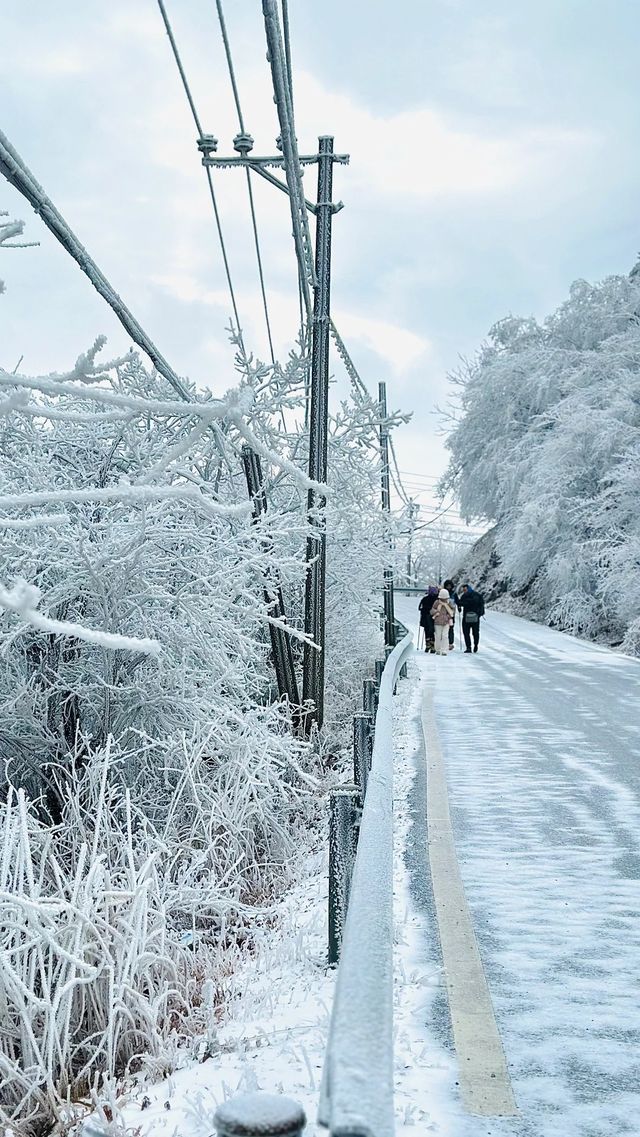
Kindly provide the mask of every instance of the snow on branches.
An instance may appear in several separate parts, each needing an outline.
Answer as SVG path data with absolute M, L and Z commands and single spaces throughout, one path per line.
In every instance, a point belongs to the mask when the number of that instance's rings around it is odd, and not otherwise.
M 42 615 L 37 609 L 41 599 L 41 594 L 38 588 L 19 579 L 10 591 L 0 586 L 0 607 L 19 616 L 27 624 L 39 630 L 58 635 L 70 636 L 107 649 L 137 651 L 150 655 L 158 655 L 160 648 L 158 641 L 151 639 L 143 639 L 115 634 L 98 629 L 86 628 L 77 623 L 51 619 Z
M 165 379 L 146 370 L 134 354 L 100 364 L 100 339 L 67 373 L 32 378 L 0 371 L 0 822 L 4 837 L 0 869 L 0 1121 L 25 1135 L 63 1118 L 65 1098 L 85 1094 L 98 1079 L 167 1063 L 170 1038 L 184 1039 L 212 1019 L 203 990 L 232 969 L 233 927 L 267 917 L 319 815 L 326 753 L 338 750 L 365 670 L 380 647 L 379 592 L 386 552 L 380 509 L 376 408 L 347 402 L 329 427 L 330 487 L 317 487 L 306 478 L 305 359 L 294 352 L 283 370 L 239 358 L 240 383 L 222 399 L 190 390 L 191 400 L 177 401 Z M 325 490 L 328 540 L 327 724 L 315 748 L 295 737 L 289 706 L 276 698 L 270 654 L 269 622 L 290 632 L 296 666 L 302 655 L 308 487 Z M 253 517 L 240 454 L 246 440 L 262 458 L 267 512 Z M 278 589 L 283 595 L 287 621 L 273 613 Z M 186 933 L 199 944 L 197 954 L 183 948 Z
M 17 241 L 16 238 L 22 236 L 24 229 L 24 222 L 18 220 L 6 221 L 0 220 L 0 249 L 19 248 L 27 248 L 39 244 L 36 242 L 27 242 Z M 0 278 L 0 295 L 5 291 L 4 281 Z M 0 219 L 8 216 L 7 211 L 0 211 Z

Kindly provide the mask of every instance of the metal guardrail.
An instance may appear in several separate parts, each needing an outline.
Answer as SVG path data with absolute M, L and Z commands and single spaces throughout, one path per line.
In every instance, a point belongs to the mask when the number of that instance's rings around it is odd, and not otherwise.
M 393 740 L 392 697 L 396 679 L 412 646 L 412 637 L 402 625 L 398 625 L 399 634 L 406 633 L 389 654 L 380 681 L 371 772 L 369 773 L 343 939 L 324 1068 L 318 1120 L 335 1137 L 394 1137 L 393 1083 L 393 959 Z
M 335 1137 L 394 1137 L 393 1080 L 393 742 L 392 697 L 398 675 L 404 672 L 404 661 L 412 646 L 412 636 L 402 624 L 395 620 L 396 647 L 387 649 L 386 664 L 376 664 L 376 680 L 363 681 L 363 713 L 354 717 L 354 783 L 337 789 L 331 804 L 330 861 L 329 963 L 340 960 L 324 1066 L 318 1120 Z M 217 1137 L 301 1137 L 307 1120 L 299 1104 L 283 1096 L 258 1092 L 232 1098 L 217 1109 L 213 1122 Z M 359 802 L 364 799 L 358 835 Z M 371 752 L 371 733 L 375 715 L 375 733 Z

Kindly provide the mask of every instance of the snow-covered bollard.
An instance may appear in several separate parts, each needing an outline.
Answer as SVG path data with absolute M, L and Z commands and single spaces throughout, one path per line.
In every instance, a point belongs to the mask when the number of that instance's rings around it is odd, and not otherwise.
M 347 914 L 351 884 L 357 848 L 358 828 L 360 817 L 360 791 L 356 785 L 346 785 L 331 791 L 329 801 L 330 812 L 329 825 L 329 901 L 328 924 L 328 964 L 335 965 L 339 962 L 343 933 Z
M 362 713 L 353 716 L 354 781 L 360 791 L 361 801 L 364 805 L 367 782 L 372 760 L 374 725 L 374 718 L 372 714 Z
M 283 1096 L 263 1093 L 250 1093 L 232 1098 L 218 1107 L 214 1116 L 214 1126 L 217 1137 L 300 1137 L 306 1127 L 306 1116 L 301 1106 L 294 1101 Z

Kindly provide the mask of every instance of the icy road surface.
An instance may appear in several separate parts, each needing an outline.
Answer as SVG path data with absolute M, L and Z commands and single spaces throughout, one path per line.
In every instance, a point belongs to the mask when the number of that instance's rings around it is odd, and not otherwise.
M 417 655 L 423 688 L 433 688 L 437 724 L 447 772 L 450 802 L 458 858 L 495 1009 L 520 1118 L 495 1120 L 455 1116 L 455 1137 L 495 1134 L 523 1137 L 609 1137 L 640 1132 L 640 663 L 514 617 L 489 611 L 482 623 L 479 655 L 462 655 L 458 648 L 446 658 Z M 424 962 L 437 963 L 438 949 L 433 942 L 433 908 L 425 862 L 424 803 L 424 748 L 416 745 L 412 759 L 415 775 L 410 801 L 412 831 L 407 854 L 413 900 L 425 915 Z M 451 1047 L 448 1017 L 442 989 L 431 1009 L 431 1025 L 441 1044 Z M 418 598 L 396 598 L 396 614 L 415 631 Z M 419 738 L 419 700 L 413 700 L 414 738 Z

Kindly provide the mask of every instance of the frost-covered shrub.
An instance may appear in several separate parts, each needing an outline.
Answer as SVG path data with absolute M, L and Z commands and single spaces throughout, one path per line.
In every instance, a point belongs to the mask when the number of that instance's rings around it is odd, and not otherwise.
M 633 276 L 613 277 L 593 286 L 581 280 L 572 286 L 569 299 L 542 324 L 511 318 L 496 325 L 476 360 L 458 376 L 461 414 L 447 441 L 452 457 L 444 483 L 458 492 L 464 514 L 496 523 L 494 540 L 503 575 L 513 593 L 527 594 L 533 615 L 578 634 L 622 639 L 628 618 L 628 582 L 638 567 L 640 516 L 637 508 L 640 460 L 640 280 Z

